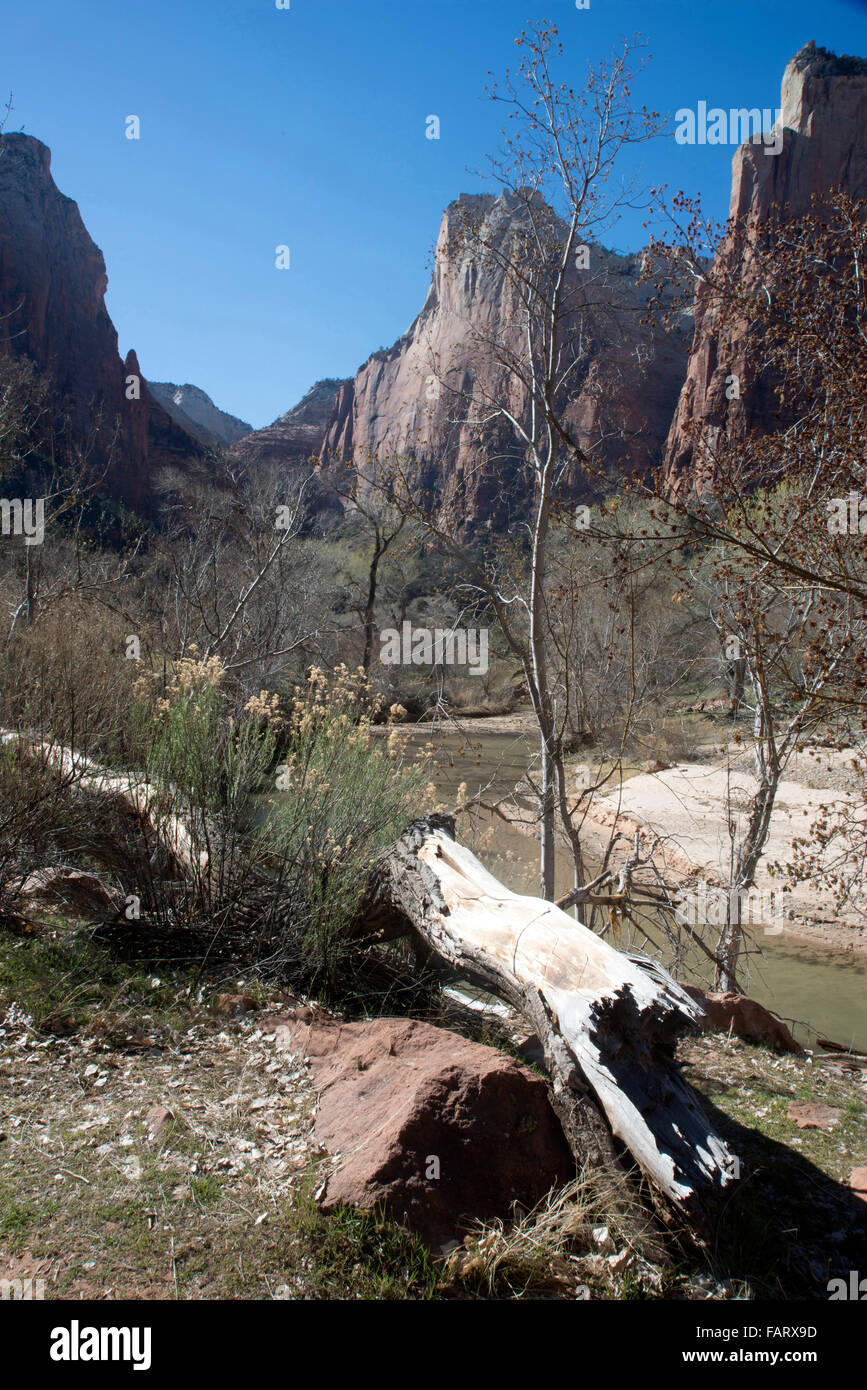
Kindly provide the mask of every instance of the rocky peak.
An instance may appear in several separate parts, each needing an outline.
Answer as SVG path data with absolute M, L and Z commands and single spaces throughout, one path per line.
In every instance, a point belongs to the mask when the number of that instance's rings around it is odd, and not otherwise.
M 838 107 L 840 97 L 849 87 L 848 79 L 852 77 L 867 77 L 867 60 L 849 55 L 838 56 L 810 41 L 788 63 L 782 80 L 781 99 L 782 125 L 803 134 L 810 134 L 817 115 L 823 108 Z
M 173 419 L 207 447 L 228 446 L 252 431 L 252 425 L 218 408 L 206 392 L 191 384 L 180 385 L 162 382 L 149 382 L 149 388 Z
M 733 157 L 730 217 L 765 219 L 773 213 L 794 219 L 808 213 L 814 196 L 838 187 L 857 198 L 867 197 L 867 60 L 846 55 L 839 57 L 809 42 L 790 60 L 783 75 L 780 106 L 783 139 L 778 155 L 749 142 L 740 146 Z M 695 468 L 696 453 L 704 443 L 713 450 L 722 439 L 742 438 L 751 431 L 769 431 L 785 423 L 770 388 L 752 377 L 743 342 L 720 330 L 717 312 L 696 302 L 693 341 L 686 378 L 666 445 L 665 464 L 669 487 L 699 484 Z M 740 238 L 729 235 L 720 252 L 721 262 L 736 274 L 744 275 Z M 726 400 L 726 379 L 732 372 L 741 378 L 741 398 Z
M 32 136 L 11 132 L 0 137 L 0 353 L 29 358 L 49 379 L 56 438 L 88 443 L 90 467 L 96 469 L 112 458 L 106 477 L 107 490 L 133 508 L 148 510 L 155 469 L 189 459 L 199 451 L 199 444 L 169 418 L 142 380 L 134 352 L 121 362 L 116 331 L 103 303 L 108 281 L 104 257 L 89 235 L 74 201 L 58 190 L 51 175 L 51 156 L 48 147 Z M 138 377 L 138 398 L 127 399 L 127 377 Z

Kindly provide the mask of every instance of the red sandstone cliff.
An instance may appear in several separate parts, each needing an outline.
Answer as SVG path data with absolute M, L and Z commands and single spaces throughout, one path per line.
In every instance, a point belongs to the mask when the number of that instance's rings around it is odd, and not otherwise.
M 420 479 L 446 511 L 450 510 L 470 526 L 505 526 L 526 507 L 524 470 L 516 441 L 501 429 L 481 439 L 477 429 L 460 422 L 461 408 L 452 390 L 436 385 L 445 379 L 470 395 L 477 385 L 521 411 L 527 408 L 506 369 L 473 338 L 476 332 L 519 347 L 522 328 L 507 276 L 488 260 L 483 265 L 469 251 L 454 253 L 453 231 L 466 214 L 482 219 L 484 237 L 500 242 L 510 234 L 520 207 L 516 199 L 505 195 L 463 195 L 446 210 L 442 222 L 429 294 L 417 319 L 391 349 L 375 353 L 339 391 L 322 448 L 321 464 L 325 474 L 350 462 L 367 472 L 372 455 L 382 461 L 397 455 L 412 459 Z M 685 371 L 689 325 L 669 336 L 641 322 L 649 291 L 640 283 L 641 257 L 618 255 L 596 246 L 591 248 L 593 294 L 599 306 L 580 316 L 580 332 L 590 330 L 593 341 L 587 370 L 580 387 L 564 405 L 581 443 L 604 473 L 613 478 L 657 464 Z M 588 480 L 573 473 L 569 487 L 576 497 L 588 494 Z
M 229 453 L 255 462 L 266 462 L 289 465 L 305 463 L 318 456 L 342 390 L 348 383 L 340 379 L 327 378 L 315 383 L 297 405 L 266 427 L 250 432 L 233 444 Z
M 855 197 L 867 197 L 867 63 L 863 59 L 836 56 L 809 43 L 790 61 L 783 76 L 781 99 L 782 146 L 778 155 L 768 155 L 762 146 L 745 143 L 734 154 L 730 218 L 765 220 L 773 210 L 791 219 L 809 212 L 812 196 L 839 187 Z M 700 297 L 696 300 L 694 336 L 687 373 L 665 449 L 666 480 L 671 487 L 699 481 L 705 447 L 711 454 L 723 439 L 740 439 L 752 432 L 764 433 L 779 427 L 777 402 L 769 383 L 755 378 L 738 333 L 720 329 L 716 307 L 703 305 Z M 723 264 L 718 269 L 741 276 L 747 273 L 741 260 L 740 239 L 731 231 L 720 253 Z M 741 378 L 741 398 L 726 400 L 726 378 L 731 373 Z
M 97 434 L 88 464 L 98 471 L 112 457 L 104 489 L 132 508 L 149 511 L 154 474 L 165 465 L 181 465 L 202 451 L 200 445 L 168 416 L 141 380 L 140 399 L 127 400 L 125 379 L 140 372 L 134 351 L 121 362 L 116 331 L 104 305 L 107 277 L 104 257 L 87 232 L 75 202 L 58 191 L 50 172 L 50 151 L 41 141 L 23 134 L 5 134 L 0 141 L 0 354 L 29 357 L 51 380 L 51 407 L 57 438 L 79 444 Z

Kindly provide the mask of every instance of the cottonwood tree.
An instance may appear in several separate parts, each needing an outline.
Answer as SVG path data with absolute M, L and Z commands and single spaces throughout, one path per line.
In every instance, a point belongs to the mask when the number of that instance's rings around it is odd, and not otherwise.
M 570 843 L 578 885 L 585 873 L 579 832 L 571 814 L 565 759 L 571 717 L 568 669 L 553 633 L 563 618 L 553 618 L 550 549 L 554 527 L 564 523 L 563 508 L 583 470 L 588 479 L 600 471 L 592 443 L 568 407 L 582 388 L 593 398 L 594 338 L 621 306 L 599 238 L 626 205 L 634 205 L 641 196 L 633 180 L 617 181 L 627 151 L 657 134 L 662 125 L 656 113 L 635 109 L 629 88 L 640 63 L 636 44 L 627 43 L 609 59 L 589 68 L 585 86 L 578 91 L 554 75 L 563 50 L 555 26 L 542 24 L 522 33 L 520 68 L 489 94 L 508 113 L 502 148 L 490 161 L 490 175 L 503 193 L 504 224 L 493 225 L 485 207 L 468 203 L 446 249 L 450 261 L 468 276 L 493 275 L 502 285 L 503 311 L 497 322 L 468 323 L 461 361 L 430 363 L 461 425 L 491 458 L 503 451 L 516 458 L 527 503 L 522 535 L 527 560 L 521 573 L 508 572 L 497 558 L 466 542 L 458 495 L 449 514 L 420 502 L 416 509 L 441 551 L 459 563 L 469 583 L 485 601 L 524 677 L 539 733 L 539 771 L 535 783 L 539 807 L 541 893 L 550 900 L 555 892 L 555 846 L 558 824 Z M 493 363 L 493 370 L 471 372 L 473 363 Z M 581 531 L 572 525 L 573 539 L 580 545 Z M 407 492 L 412 493 L 414 480 L 406 474 Z
M 368 463 L 353 469 L 350 482 L 344 485 L 335 480 L 329 484 L 350 518 L 358 518 L 370 536 L 370 545 L 359 608 L 362 631 L 362 652 L 361 667 L 366 675 L 370 672 L 376 628 L 376 615 L 383 565 L 389 553 L 393 555 L 402 537 L 419 528 L 411 526 L 409 508 L 400 504 L 398 471 L 377 459 L 371 459 Z M 408 552 L 404 544 L 403 555 Z
M 251 466 L 225 456 L 212 461 L 209 479 L 172 477 L 164 482 L 172 490 L 167 501 L 164 533 L 154 540 L 165 582 L 158 621 L 164 649 L 184 657 L 193 643 L 203 661 L 217 655 L 231 680 L 247 683 L 251 677 L 265 683 L 282 675 L 310 642 L 318 639 L 327 621 L 327 608 L 314 551 L 299 540 L 307 482 L 303 478 L 288 489 L 279 471 Z
M 89 534 L 85 518 L 114 462 L 118 444 L 119 424 L 104 425 L 99 405 L 93 404 L 87 429 L 73 424 L 67 407 L 52 401 L 50 381 L 29 359 L 0 352 L 0 482 L 5 493 L 5 509 L 27 508 L 29 539 L 6 551 L 0 579 L 9 616 L 9 636 L 21 625 L 30 625 L 49 607 L 92 581 L 82 572 L 89 568 L 84 559 Z M 51 546 L 44 544 L 47 532 L 51 531 Z
M 38 426 L 45 412 L 47 389 L 46 383 L 29 359 L 0 354 L 0 476 L 4 480 L 20 471 L 22 464 L 34 449 L 38 435 Z
M 814 629 L 815 614 L 821 606 L 816 591 L 796 594 L 769 566 L 752 567 L 725 558 L 713 546 L 707 564 L 718 591 L 717 615 L 728 652 L 744 666 L 745 702 L 756 788 L 747 798 L 740 815 L 731 803 L 726 810 L 730 831 L 729 888 L 726 911 L 717 946 L 717 987 L 726 990 L 737 988 L 736 970 L 743 939 L 742 907 L 755 880 L 758 864 L 766 845 L 780 782 L 791 758 L 812 736 L 828 730 L 829 719 L 838 713 L 835 696 L 852 640 L 864 635 L 864 626 L 850 604 L 835 606 L 835 613 L 826 612 L 821 634 Z

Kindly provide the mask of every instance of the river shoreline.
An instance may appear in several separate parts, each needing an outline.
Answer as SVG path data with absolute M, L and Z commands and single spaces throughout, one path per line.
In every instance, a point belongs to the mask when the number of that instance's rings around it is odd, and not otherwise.
M 630 837 L 660 835 L 660 864 L 669 880 L 683 886 L 699 881 L 724 886 L 728 813 L 734 794 L 742 804 L 750 789 L 750 774 L 742 749 L 728 752 L 727 761 L 686 762 L 646 771 L 631 769 L 617 792 L 597 795 L 581 827 L 589 860 L 601 860 L 616 821 L 617 829 Z M 446 723 L 428 721 L 411 726 L 413 740 L 431 739 L 449 752 L 449 781 L 455 786 L 467 781 L 471 797 L 483 769 L 488 771 L 486 802 L 518 834 L 539 839 L 530 802 L 504 785 L 497 796 L 497 745 L 532 739 L 536 726 L 532 711 L 525 710 L 503 715 L 460 715 Z M 794 838 L 823 808 L 854 799 L 847 771 L 849 750 L 809 749 L 791 764 L 795 773 L 781 782 L 769 839 L 755 880 L 758 895 L 778 893 L 781 881 L 768 871 L 768 862 L 786 862 Z M 802 883 L 783 898 L 785 913 L 773 919 L 773 934 L 814 947 L 867 957 L 867 926 L 839 914 L 821 882 Z M 570 777 L 593 775 L 593 764 L 570 764 Z M 509 748 L 510 780 L 515 778 L 515 751 Z M 443 759 L 433 756 L 439 772 L 443 770 Z M 468 750 L 468 740 L 478 747 Z

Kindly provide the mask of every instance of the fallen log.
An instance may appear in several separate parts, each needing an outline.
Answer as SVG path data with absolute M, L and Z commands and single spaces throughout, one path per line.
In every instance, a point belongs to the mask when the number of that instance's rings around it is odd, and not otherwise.
M 101 809 L 113 808 L 137 827 L 150 842 L 156 844 L 165 857 L 164 870 L 173 876 L 192 877 L 206 875 L 208 866 L 207 854 L 201 850 L 197 851 L 188 824 L 170 807 L 171 796 L 157 786 L 131 774 L 116 774 L 88 756 L 52 741 L 30 739 L 13 730 L 0 729 L 0 746 L 16 745 L 26 759 L 55 770 L 65 784 L 80 795 L 93 798 Z
M 816 1042 L 824 1051 L 844 1055 L 852 1058 L 867 1059 L 867 1053 L 850 1046 L 836 1043 L 827 1039 L 817 1037 Z
M 618 1161 L 614 1135 L 638 1163 L 665 1214 L 685 1217 L 693 1228 L 705 1226 L 717 1198 L 738 1172 L 735 1156 L 715 1132 L 673 1058 L 673 1043 L 682 1030 L 701 1027 L 702 1011 L 689 995 L 655 962 L 618 951 L 552 903 L 511 892 L 483 867 L 473 854 L 455 841 L 452 817 L 435 815 L 413 823 L 375 865 L 363 909 L 364 926 L 384 939 L 409 933 L 459 974 L 503 998 L 517 1010 L 541 1041 L 552 1085 L 553 1101 L 577 1160 L 609 1168 Z

